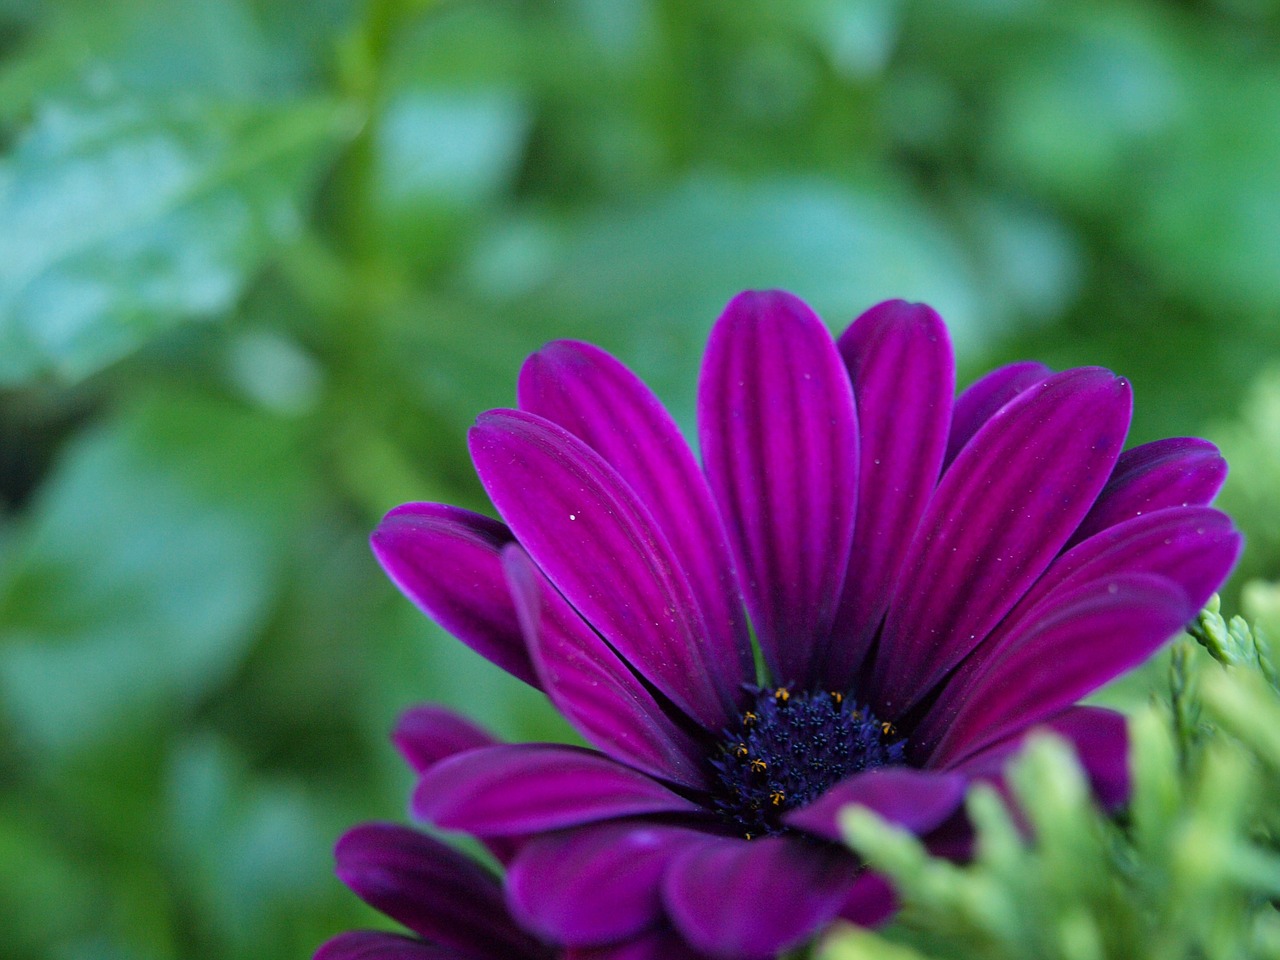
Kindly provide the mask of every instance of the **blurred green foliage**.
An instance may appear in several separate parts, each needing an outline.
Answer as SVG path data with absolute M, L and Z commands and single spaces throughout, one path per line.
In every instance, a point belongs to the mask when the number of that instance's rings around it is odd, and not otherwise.
M 721 305 L 741 287 L 787 286 L 811 301 L 835 327 L 886 296 L 929 300 L 950 320 L 965 375 L 1026 355 L 1054 364 L 1105 363 L 1136 382 L 1135 440 L 1204 431 L 1221 439 L 1237 468 L 1226 498 L 1251 538 L 1250 576 L 1280 576 L 1280 404 L 1269 363 L 1280 337 L 1280 12 L 1267 0 L 807 0 L 785 5 L 753 0 L 0 0 L 0 913 L 9 958 L 303 957 L 326 935 L 374 919 L 330 877 L 329 844 L 348 823 L 402 814 L 409 781 L 385 741 L 394 714 L 417 699 L 445 700 L 515 738 L 567 735 L 536 695 L 477 660 L 398 598 L 370 560 L 364 537 L 381 512 L 404 499 L 439 499 L 484 508 L 465 456 L 464 429 L 481 408 L 509 403 L 520 358 L 551 336 L 582 336 L 605 345 L 643 373 L 688 424 L 701 341 Z

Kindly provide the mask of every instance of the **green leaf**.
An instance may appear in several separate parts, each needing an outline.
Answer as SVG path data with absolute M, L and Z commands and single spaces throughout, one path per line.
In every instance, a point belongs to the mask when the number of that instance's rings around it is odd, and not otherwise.
M 165 395 L 133 407 L 79 438 L 46 484 L 0 582 L 0 692 L 24 742 L 34 746 L 69 750 L 123 734 L 133 722 L 197 701 L 227 677 L 245 655 L 272 602 L 285 549 L 306 497 L 293 430 L 277 421 L 204 400 Z
M 213 318 L 229 309 L 274 249 L 297 234 L 301 205 L 319 166 L 345 125 L 346 112 L 327 101 L 282 104 L 146 103 L 139 101 L 99 106 L 47 105 L 0 167 L 0 172 L 0 356 L 0 384 L 15 384 L 47 373 L 71 380 L 87 375 L 136 348 L 156 334 L 184 321 Z
M 908 947 L 886 941 L 869 932 L 853 928 L 844 928 L 839 930 L 826 940 L 817 954 L 818 960 L 928 960 L 927 956 Z
M 428 262 L 453 256 L 460 240 L 484 213 L 503 199 L 516 180 L 532 121 L 532 112 L 517 91 L 505 88 L 435 88 L 418 85 L 395 91 L 376 122 L 373 147 L 371 211 L 380 248 L 398 258 Z
M 116 0 L 110 4 L 91 0 L 64 0 L 52 5 L 32 36 L 0 70 L 0 119 L 24 117 L 36 103 L 87 97 L 120 99 L 132 95 L 166 99 L 178 91 L 188 97 L 224 99 L 255 99 L 299 92 L 309 56 L 302 45 L 316 40 L 317 23 L 326 17 L 317 8 L 334 0 L 299 0 L 265 16 L 248 0 Z M 270 22 L 285 17 L 295 20 L 284 30 Z M 310 31 L 299 30 L 296 18 L 308 16 Z
M 995 123 L 990 139 L 983 145 L 998 166 L 1067 205 L 1091 208 L 1126 203 L 1132 175 L 1145 172 L 1148 153 L 1183 121 L 1187 111 L 1188 79 L 1177 70 L 1175 48 L 1158 17 L 1139 14 L 1136 8 L 1089 15 L 1064 12 L 1064 24 L 1041 24 L 1044 34 L 1010 48 L 1012 68 L 992 92 L 995 96 Z
M 93 893 L 90 879 L 75 867 L 48 838 L 36 811 L 7 804 L 0 808 L 0 908 L 6 919 L 6 953 L 14 949 L 18 956 L 37 956 L 36 945 L 50 941 L 70 927 L 81 927 L 92 913 Z M 48 908 L 53 902 L 58 905 L 56 912 Z
M 377 137 L 378 201 L 385 206 L 384 217 L 401 211 L 421 212 L 422 208 L 466 209 L 489 201 L 513 179 L 530 123 L 529 110 L 518 96 L 507 90 L 409 89 L 397 93 L 381 119 Z
M 307 907 L 320 904 L 332 912 L 345 906 L 341 890 L 330 878 L 332 835 L 325 798 L 313 795 L 297 782 L 255 775 L 228 742 L 205 730 L 182 739 L 167 769 L 162 814 L 171 839 L 168 852 L 181 864 L 182 890 L 196 906 L 204 935 L 219 945 L 219 955 L 237 957 L 305 955 L 318 944 L 324 933 L 302 920 Z
M 1215 595 L 1192 623 L 1187 628 L 1187 632 L 1217 660 L 1225 666 L 1247 665 L 1267 678 L 1274 688 L 1280 689 L 1276 682 L 1276 674 L 1271 659 L 1269 646 L 1264 636 L 1253 628 L 1243 617 L 1235 616 L 1228 621 L 1219 613 L 1220 599 Z
M 1260 329 L 1267 329 L 1280 304 L 1280 71 L 1271 60 L 1261 67 L 1227 62 L 1206 70 L 1201 109 L 1180 134 L 1177 149 L 1162 150 L 1136 181 L 1136 215 L 1120 222 L 1131 245 L 1167 287 L 1191 298 L 1216 315 L 1231 311 L 1255 318 Z
M 1206 711 L 1216 723 L 1246 744 L 1280 780 L 1280 698 L 1275 690 L 1264 681 L 1261 675 L 1247 664 L 1204 676 L 1202 683 L 1202 697 Z
M 893 56 L 894 46 L 902 30 L 906 4 L 901 0 L 802 0 L 785 8 L 770 4 L 760 4 L 756 15 L 774 20 L 772 25 L 777 33 L 790 29 L 798 30 L 821 49 L 833 68 L 840 74 L 851 79 L 868 79 L 881 75 Z

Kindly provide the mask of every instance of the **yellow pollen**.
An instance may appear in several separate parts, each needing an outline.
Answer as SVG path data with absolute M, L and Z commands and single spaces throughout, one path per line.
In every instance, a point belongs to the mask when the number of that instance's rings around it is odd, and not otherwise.
M 831 691 L 830 695 L 837 706 L 838 705 L 842 704 L 844 698 L 844 694 L 840 692 L 836 691 Z
M 785 799 L 785 794 L 781 791 L 775 790 L 770 795 L 770 801 L 773 806 L 779 806 Z
M 743 716 L 743 725 L 748 727 L 757 722 L 758 717 L 753 711 L 746 711 Z
M 891 735 L 896 734 L 896 727 L 890 722 L 886 721 L 881 724 L 882 733 L 885 735 Z
M 745 744 L 739 743 L 736 747 L 734 752 L 736 757 L 741 758 L 745 758 L 748 753 L 748 749 Z
M 755 758 L 750 762 L 749 766 L 752 772 L 761 773 L 765 772 L 768 767 L 767 763 L 763 760 L 759 758 Z
M 790 698 L 790 692 L 785 688 L 779 688 L 775 690 L 774 697 L 780 703 L 786 703 Z

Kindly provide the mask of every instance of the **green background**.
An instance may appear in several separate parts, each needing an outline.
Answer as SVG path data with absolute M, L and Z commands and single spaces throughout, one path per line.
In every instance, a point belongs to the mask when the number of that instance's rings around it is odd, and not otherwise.
M 520 359 L 550 337 L 578 336 L 603 344 L 642 373 L 688 426 L 702 341 L 721 306 L 742 287 L 786 286 L 812 303 L 836 330 L 880 298 L 929 301 L 950 321 L 964 382 L 1012 358 L 1110 366 L 1135 382 L 1134 441 L 1196 433 L 1222 443 L 1235 470 L 1225 497 L 1251 541 L 1238 581 L 1280 574 L 1280 13 L 1267 0 L 1027 0 L 584 0 L 432 3 L 427 0 L 0 0 L 0 914 L 6 958 L 304 958 L 326 936 L 373 919 L 331 876 L 330 845 L 349 823 L 403 816 L 409 783 L 386 739 L 397 712 L 421 699 L 449 702 L 514 738 L 566 735 L 539 697 L 451 641 L 394 592 L 370 558 L 365 538 L 383 511 L 406 499 L 485 505 L 465 457 L 465 429 L 481 409 L 510 403 Z

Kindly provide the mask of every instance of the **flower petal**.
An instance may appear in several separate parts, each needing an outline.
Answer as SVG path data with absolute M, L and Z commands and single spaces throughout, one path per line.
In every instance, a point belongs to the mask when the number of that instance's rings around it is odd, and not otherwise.
M 414 814 L 443 829 L 464 831 L 479 836 L 523 835 L 625 816 L 656 813 L 697 813 L 699 808 L 647 776 L 588 750 L 569 746 L 534 744 L 516 744 L 483 748 L 456 755 L 432 767 L 421 779 L 413 795 Z
M 950 428 L 955 371 L 950 341 L 942 320 L 930 307 L 898 301 L 884 302 L 858 317 L 837 343 L 852 380 L 860 431 L 860 480 L 854 536 L 833 644 L 822 679 L 834 689 L 848 690 L 884 615 L 889 592 L 938 478 Z
M 562 956 L 562 960 L 707 960 L 706 955 L 696 952 L 668 927 L 664 926 L 641 934 L 627 941 L 606 946 L 567 949 Z
M 750 841 L 717 837 L 687 850 L 670 864 L 664 885 L 664 901 L 673 923 L 694 947 L 712 956 L 740 960 L 765 960 L 810 938 L 838 913 L 855 881 L 856 864 L 850 855 L 839 849 L 787 837 L 771 837 Z
M 1207 505 L 1218 492 L 1226 478 L 1227 465 L 1216 447 L 1208 441 L 1192 438 L 1171 438 L 1142 445 L 1126 451 L 1120 456 L 1112 475 L 1093 507 L 1069 542 L 1068 547 L 1114 524 L 1168 507 Z
M 313 956 L 313 960 L 499 960 L 498 957 L 479 957 L 469 953 L 463 953 L 451 948 L 426 944 L 418 940 L 394 934 L 377 931 L 350 931 L 333 938 L 321 946 Z M 523 960 L 517 956 L 506 954 L 501 960 Z
M 899 901 L 891 884 L 883 875 L 870 871 L 860 873 L 839 913 L 839 918 L 864 927 L 878 927 L 890 919 L 899 909 Z
M 1189 604 L 1198 611 L 1224 582 L 1243 546 L 1242 538 L 1227 515 L 1207 507 L 1173 507 L 1137 517 L 1110 526 L 1061 555 L 1008 618 L 1014 629 L 1023 612 L 1030 613 L 1054 602 L 1054 598 L 1086 582 L 1129 573 L 1150 573 L 1177 583 L 1187 594 Z
M 689 582 L 667 540 L 628 484 L 594 451 L 560 427 L 531 414 L 515 411 L 492 411 L 481 416 L 470 433 L 472 455 L 484 487 L 518 539 L 555 586 L 620 655 L 673 702 L 708 729 L 718 730 L 737 714 L 737 702 L 744 697 L 739 654 L 731 638 L 707 636 Z
M 1090 582 L 1055 604 L 1038 623 L 1027 625 L 1023 637 L 976 675 L 965 702 L 930 759 L 930 766 L 946 769 L 957 760 L 1020 729 L 1048 719 L 1124 671 L 1140 664 L 1197 612 L 1180 587 L 1163 577 L 1136 574 Z
M 518 678 L 536 687 L 538 680 L 524 644 L 499 560 L 500 548 L 512 539 L 510 531 L 498 521 L 455 507 L 432 503 L 407 503 L 389 512 L 370 538 L 374 554 L 397 587 L 422 610 L 473 649 Z
M 541 836 L 529 842 L 512 865 L 506 881 L 511 908 L 522 925 L 547 940 L 574 946 L 586 946 L 615 943 L 659 925 L 664 919 L 660 885 L 672 858 L 702 838 L 696 831 L 641 822 L 612 822 Z
M 783 819 L 788 825 L 825 839 L 840 843 L 842 836 L 838 821 L 840 811 L 850 805 L 864 806 L 886 819 L 919 835 L 926 833 L 943 823 L 962 804 L 966 783 L 965 777 L 955 774 L 901 767 L 885 767 L 852 776 L 832 787 L 811 804 L 788 813 Z
M 997 368 L 975 382 L 956 398 L 944 464 L 944 470 L 986 422 L 1002 407 L 1024 391 L 1052 375 L 1052 370 L 1039 362 L 1024 361 Z
M 401 715 L 392 734 L 393 742 L 414 772 L 420 774 L 436 763 L 454 754 L 479 747 L 496 745 L 500 740 L 471 721 L 448 709 L 431 705 L 418 705 L 407 710 Z
M 752 621 L 766 662 L 777 682 L 808 686 L 818 681 L 836 611 L 852 540 L 858 481 L 858 430 L 850 378 L 823 323 L 801 300 L 780 291 L 751 292 L 733 299 L 711 333 L 699 387 L 699 437 L 710 484 L 727 524 Z
M 916 703 L 988 633 L 1041 574 L 1088 511 L 1110 473 L 1124 441 L 1132 407 L 1129 383 L 1098 367 L 1060 373 L 1027 390 L 989 419 L 944 475 L 926 511 L 906 559 L 877 650 L 869 700 L 878 715 L 895 720 Z
M 943 734 L 952 727 L 959 708 L 968 700 L 976 676 L 1012 646 L 1021 643 L 1027 627 L 1053 614 L 1066 598 L 1091 582 L 1136 574 L 1151 574 L 1175 583 L 1184 591 L 1189 607 L 1198 611 L 1225 580 L 1243 545 L 1228 516 L 1206 507 L 1174 507 L 1131 519 L 1107 528 L 1061 555 L 992 633 L 971 654 L 947 680 L 926 714 L 914 728 L 908 752 L 914 762 L 925 763 Z
M 704 637 L 720 647 L 725 658 L 738 657 L 737 673 L 745 678 L 754 674 L 753 656 L 724 528 L 704 475 L 674 420 L 651 390 L 625 366 L 600 348 L 577 341 L 556 341 L 531 356 L 521 371 L 518 387 L 519 407 L 568 429 L 604 458 L 633 489 L 663 532 L 689 582 L 702 614 Z
M 1002 782 L 1008 762 L 1020 752 L 1028 737 L 1039 731 L 1048 731 L 1063 737 L 1071 742 L 1081 763 L 1089 777 L 1095 795 L 1105 808 L 1114 809 L 1127 801 L 1130 789 L 1127 718 L 1119 712 L 1095 706 L 1075 706 L 1040 724 L 1025 729 L 975 752 L 952 767 L 970 779 Z
M 1081 706 L 1071 708 L 1045 723 L 1050 730 L 1071 741 L 1091 783 L 1095 795 L 1105 808 L 1114 809 L 1128 801 L 1131 783 L 1129 761 L 1128 719 L 1123 713 L 1099 707 Z
M 372 823 L 356 827 L 342 837 L 335 850 L 338 877 L 369 905 L 434 943 L 465 951 L 468 955 L 499 958 L 540 954 L 539 944 L 517 927 L 508 914 L 499 880 L 468 857 L 417 831 L 396 825 Z
M 504 550 L 504 562 L 520 618 L 543 685 L 553 703 L 587 739 L 613 758 L 664 779 L 695 787 L 705 787 L 704 749 L 666 715 L 651 693 L 619 657 L 564 600 L 519 545 L 511 544 Z

